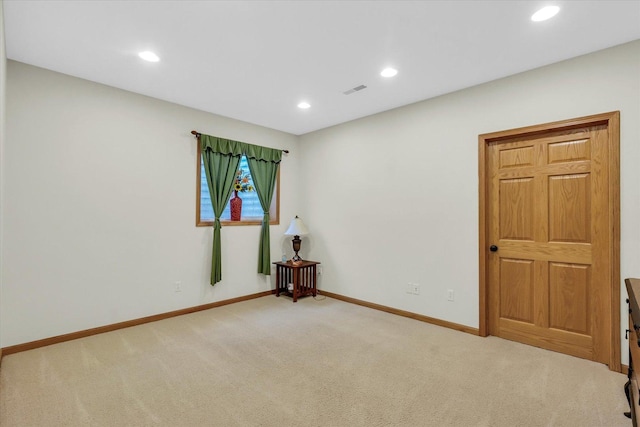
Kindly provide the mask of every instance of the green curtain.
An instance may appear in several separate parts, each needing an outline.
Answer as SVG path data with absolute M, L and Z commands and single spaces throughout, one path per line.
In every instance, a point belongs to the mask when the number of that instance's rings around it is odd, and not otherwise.
M 273 196 L 279 164 L 282 157 L 282 151 L 278 150 L 202 134 L 199 139 L 204 166 L 215 218 L 214 225 L 211 276 L 211 286 L 221 280 L 221 244 L 220 237 L 221 227 L 220 218 L 233 190 L 234 180 L 242 155 L 246 155 L 253 182 L 264 213 L 259 245 L 258 264 L 258 273 L 269 275 L 271 270 L 270 260 L 269 209 Z
M 211 286 L 222 280 L 221 243 L 220 237 L 221 229 L 220 217 L 230 197 L 242 154 L 242 143 L 206 135 L 200 135 L 201 152 L 215 218 L 214 224 L 211 269 Z
M 269 212 L 276 182 L 279 165 L 282 155 L 282 151 L 248 144 L 245 144 L 245 149 L 244 151 L 256 191 L 264 213 L 262 222 L 258 256 L 258 267 L 257 271 L 261 274 L 270 275 L 271 268 L 270 251 L 270 216 Z

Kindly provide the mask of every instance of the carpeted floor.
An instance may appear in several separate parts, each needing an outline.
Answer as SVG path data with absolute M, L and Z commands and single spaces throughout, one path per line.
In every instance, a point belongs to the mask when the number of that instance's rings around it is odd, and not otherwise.
M 320 301 L 306 297 L 293 304 L 289 298 L 270 296 L 8 356 L 4 357 L 0 374 L 0 426 L 442 426 L 630 426 L 630 421 L 621 414 L 628 409 L 623 390 L 626 376 L 611 372 L 604 365 L 496 338 L 483 338 L 327 298 Z

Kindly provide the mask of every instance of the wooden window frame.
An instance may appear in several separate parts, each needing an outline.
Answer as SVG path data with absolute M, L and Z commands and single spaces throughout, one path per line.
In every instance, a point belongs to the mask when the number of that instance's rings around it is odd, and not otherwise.
M 201 204 L 201 179 L 202 157 L 200 144 L 198 144 L 197 153 L 196 184 L 196 227 L 214 226 L 214 221 L 202 221 L 200 208 Z M 280 201 L 280 168 L 278 168 L 276 181 L 275 208 L 275 214 L 271 216 L 270 225 L 279 225 Z M 263 221 L 254 219 L 248 220 L 241 220 L 240 221 L 220 220 L 221 224 L 224 226 L 246 226 L 261 225 Z

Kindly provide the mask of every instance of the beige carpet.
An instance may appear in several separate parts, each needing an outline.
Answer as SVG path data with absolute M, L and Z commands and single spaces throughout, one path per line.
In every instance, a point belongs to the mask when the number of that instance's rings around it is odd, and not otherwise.
M 321 301 L 306 297 L 294 305 L 289 298 L 271 296 L 4 357 L 0 374 L 0 424 L 5 426 L 453 426 L 630 426 L 630 421 L 621 414 L 627 409 L 623 388 L 626 376 L 611 372 L 604 365 L 491 337 L 482 338 L 327 298 Z

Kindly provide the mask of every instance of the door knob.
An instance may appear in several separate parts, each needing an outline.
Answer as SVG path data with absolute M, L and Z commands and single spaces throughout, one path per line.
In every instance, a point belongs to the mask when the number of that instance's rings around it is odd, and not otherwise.
M 495 252 L 498 251 L 498 247 L 495 245 L 491 245 L 489 249 L 490 249 L 491 252 Z

